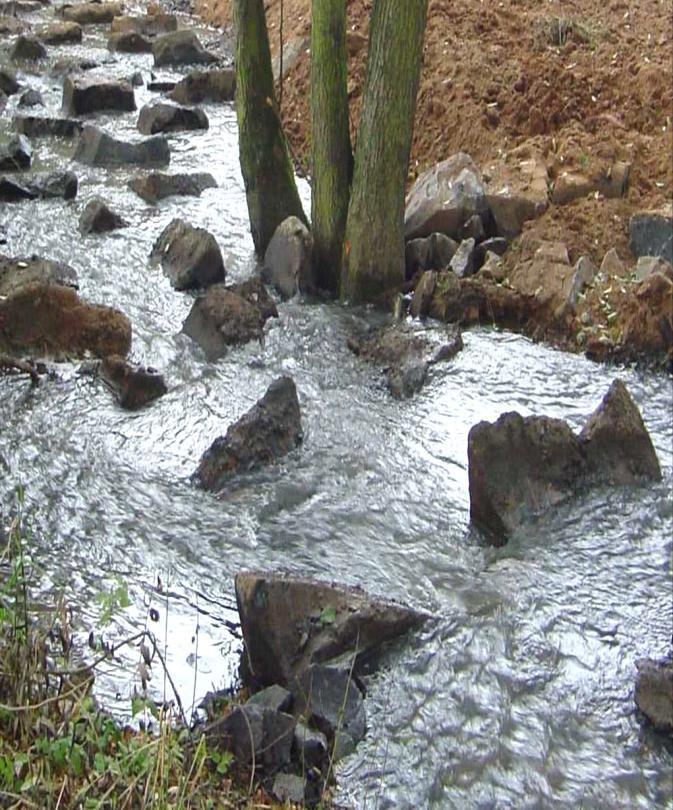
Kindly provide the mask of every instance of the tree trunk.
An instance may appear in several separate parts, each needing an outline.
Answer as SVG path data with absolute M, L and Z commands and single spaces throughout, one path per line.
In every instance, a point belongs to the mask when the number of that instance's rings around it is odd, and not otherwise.
M 319 287 L 338 294 L 353 161 L 349 133 L 349 115 L 347 89 L 347 64 L 346 41 L 347 0 L 312 0 L 311 56 L 312 200 L 313 265 L 315 278 Z
M 353 303 L 370 300 L 403 282 L 405 265 L 403 228 L 405 188 L 422 54 L 423 39 L 427 12 L 427 0 L 375 0 L 372 20 L 362 116 L 358 133 L 352 191 L 347 221 L 341 296 Z
M 251 231 L 256 251 L 259 255 L 263 255 L 276 227 L 289 216 L 293 215 L 307 222 L 295 183 L 294 174 L 275 100 L 270 51 L 263 0 L 234 0 L 234 20 L 237 32 L 236 57 L 236 100 L 239 135 L 240 163 L 245 186 Z

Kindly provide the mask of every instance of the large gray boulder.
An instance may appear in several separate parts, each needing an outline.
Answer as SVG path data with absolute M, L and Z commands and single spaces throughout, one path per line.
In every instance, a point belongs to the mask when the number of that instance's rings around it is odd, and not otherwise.
M 209 125 L 208 119 L 204 111 L 198 107 L 192 108 L 167 103 L 159 102 L 146 105 L 141 108 L 137 124 L 137 128 L 142 134 L 149 135 L 165 132 L 172 132 L 177 131 L 207 129 Z
M 496 543 L 501 543 L 526 520 L 566 500 L 573 494 L 592 485 L 607 484 L 638 484 L 645 480 L 660 480 L 661 473 L 654 449 L 637 407 L 633 402 L 623 382 L 617 380 L 611 386 L 599 407 L 589 419 L 581 433 L 577 436 L 563 420 L 539 416 L 523 417 L 516 412 L 504 413 L 495 423 L 481 422 L 471 429 L 468 438 L 468 462 L 471 520 Z
M 146 175 L 138 176 L 129 181 L 129 188 L 150 204 L 170 196 L 200 196 L 205 189 L 217 187 L 217 183 L 212 175 L 208 173 L 180 173 L 171 175 L 159 172 L 153 172 Z
M 461 240 L 463 225 L 475 215 L 486 216 L 488 211 L 481 173 L 470 157 L 464 153 L 458 153 L 429 169 L 417 178 L 407 196 L 404 226 L 405 239 L 411 239 L 428 236 L 434 232 L 439 232 L 457 240 Z
M 209 64 L 218 61 L 216 56 L 205 49 L 201 44 L 197 36 L 193 31 L 185 30 L 179 30 L 174 32 L 159 36 L 154 42 L 152 52 L 154 56 L 154 63 L 156 67 L 171 65 L 194 64 Z
M 32 148 L 27 138 L 21 133 L 10 139 L 6 144 L 0 146 L 0 171 L 20 171 L 29 168 L 31 164 L 32 154 Z
M 79 3 L 75 5 L 66 5 L 61 8 L 61 15 L 64 20 L 77 23 L 80 25 L 103 24 L 111 23 L 115 17 L 120 15 L 123 7 L 121 2 L 90 2 L 86 3 Z
M 236 87 L 236 74 L 234 68 L 226 68 L 222 69 L 200 70 L 192 70 L 174 86 L 169 95 L 170 99 L 181 104 L 196 104 L 206 102 L 220 102 L 233 101 Z
M 98 198 L 94 198 L 87 203 L 80 216 L 78 225 L 80 233 L 83 235 L 108 232 L 120 228 L 127 227 L 128 223 L 119 215 L 110 209 L 103 199 Z
M 201 288 L 224 281 L 225 277 L 225 269 L 220 249 L 213 235 L 204 229 L 195 227 L 181 219 L 174 219 L 166 227 L 157 239 L 150 255 L 150 263 L 153 267 L 160 263 L 175 290 L 183 290 Z
M 134 111 L 136 107 L 134 89 L 127 80 L 105 80 L 81 76 L 67 76 L 64 81 L 62 106 L 67 115 L 80 115 L 103 111 Z
M 635 257 L 648 256 L 659 256 L 673 263 L 673 203 L 668 203 L 667 205 L 657 210 L 636 213 L 630 219 L 629 224 L 630 248 Z
M 266 283 L 273 285 L 283 300 L 289 299 L 299 292 L 309 293 L 315 290 L 312 275 L 312 256 L 313 244 L 312 237 L 308 229 L 297 217 L 291 216 L 286 219 L 277 227 L 265 253 L 262 275 Z
M 45 116 L 27 115 L 15 115 L 13 119 L 13 126 L 16 131 L 28 137 L 45 137 L 49 136 L 60 137 L 73 137 L 81 132 L 83 124 L 79 120 L 68 118 L 61 118 Z
M 60 198 L 67 200 L 75 198 L 78 188 L 78 177 L 72 172 L 63 172 L 41 173 L 28 176 L 24 175 L 17 177 L 0 176 L 0 202 L 18 202 L 29 199 L 41 199 Z
M 209 361 L 213 361 L 226 354 L 230 346 L 240 345 L 256 339 L 261 341 L 265 323 L 269 318 L 278 316 L 275 304 L 262 283 L 258 280 L 253 280 L 226 288 L 223 284 L 217 284 L 210 287 L 196 299 L 188 316 L 183 325 L 182 331 L 194 340 L 204 351 Z
M 119 166 L 127 164 L 146 166 L 166 165 L 170 160 L 170 152 L 167 140 L 162 136 L 154 136 L 138 142 L 126 142 L 115 139 L 98 128 L 90 125 L 84 125 L 73 159 L 91 166 Z
M 349 666 L 356 655 L 355 672 L 361 662 L 367 661 L 389 641 L 422 625 L 429 616 L 392 601 L 372 597 L 361 590 L 295 576 L 247 570 L 236 575 L 235 590 L 244 643 L 242 674 L 252 683 L 258 685 L 282 684 L 292 688 L 298 678 L 313 664 L 327 664 L 345 660 Z
M 652 724 L 656 730 L 667 733 L 673 737 L 673 660 L 669 659 L 661 661 L 656 661 L 649 659 L 642 660 L 637 663 L 638 670 L 635 691 L 635 701 L 638 708 Z
M 78 288 L 76 271 L 67 264 L 46 259 L 35 255 L 28 257 L 9 257 L 0 255 L 0 296 L 8 296 L 26 286 L 37 283 L 48 285 L 57 285 Z
M 203 455 L 194 477 L 195 482 L 204 489 L 215 491 L 222 489 L 233 475 L 251 471 L 259 467 L 276 461 L 298 446 L 303 438 L 299 405 L 295 384 L 291 378 L 285 376 L 274 381 L 260 400 L 235 423 L 228 428 L 225 436 L 219 437 Z

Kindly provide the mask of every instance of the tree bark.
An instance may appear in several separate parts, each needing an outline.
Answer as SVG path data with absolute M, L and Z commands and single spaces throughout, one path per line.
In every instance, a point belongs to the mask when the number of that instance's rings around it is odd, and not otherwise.
M 341 296 L 352 303 L 371 300 L 404 281 L 404 242 L 403 229 L 405 186 L 407 174 L 427 12 L 427 0 L 375 0 L 372 20 L 362 116 L 358 133 L 352 190 L 346 229 Z
M 296 186 L 293 169 L 275 100 L 269 43 L 263 0 L 234 0 L 234 20 L 237 32 L 236 51 L 236 101 L 239 136 L 240 163 L 245 186 L 251 231 L 256 252 L 263 255 L 276 228 L 283 220 L 292 215 L 307 223 Z
M 340 281 L 342 255 L 350 191 L 350 184 L 353 162 L 349 132 L 349 114 L 347 90 L 347 63 L 346 40 L 347 0 L 312 0 L 311 59 L 312 203 L 313 264 L 315 278 L 319 287 L 337 295 Z

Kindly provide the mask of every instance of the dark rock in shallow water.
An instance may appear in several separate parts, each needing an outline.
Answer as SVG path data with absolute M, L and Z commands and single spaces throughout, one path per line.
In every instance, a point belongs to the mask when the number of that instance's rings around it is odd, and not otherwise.
M 62 106 L 65 112 L 70 115 L 81 115 L 101 111 L 132 111 L 136 109 L 134 90 L 130 83 L 124 80 L 105 80 L 80 76 L 67 76 L 64 81 Z
M 147 202 L 154 203 L 172 195 L 199 196 L 205 189 L 217 187 L 217 183 L 212 175 L 205 173 L 183 174 L 170 174 L 154 172 L 149 174 L 136 177 L 129 182 L 129 188 Z
M 309 293 L 315 290 L 312 274 L 312 262 L 313 240 L 308 228 L 296 217 L 290 216 L 278 225 L 265 252 L 262 275 L 265 282 L 272 285 L 284 300 L 289 299 L 299 292 Z
M 428 616 L 403 605 L 369 596 L 364 591 L 299 577 L 253 571 L 238 573 L 235 579 L 236 596 L 245 648 L 244 655 L 248 665 L 247 676 L 253 685 L 267 685 L 275 683 L 292 686 L 298 676 L 314 663 L 324 663 L 345 658 L 350 666 L 353 653 L 357 653 L 356 666 L 376 653 L 389 641 L 423 624 Z
M 120 16 L 122 12 L 122 4 L 117 2 L 89 2 L 87 3 L 80 3 L 73 5 L 66 5 L 62 7 L 61 12 L 63 19 L 83 25 L 100 24 L 111 23 L 115 17 Z
M 433 330 L 427 330 L 402 324 L 394 324 L 387 327 L 362 334 L 352 334 L 348 340 L 348 346 L 355 354 L 372 363 L 381 366 L 386 376 L 387 385 L 392 395 L 399 399 L 409 397 L 418 391 L 424 384 L 431 366 L 451 358 L 463 348 L 462 338 L 459 329 L 454 326 L 447 326 L 443 333 Z
M 298 398 L 294 382 L 290 377 L 281 377 L 273 382 L 263 397 L 235 423 L 230 425 L 225 436 L 219 437 L 203 455 L 194 477 L 196 483 L 204 489 L 215 491 L 222 489 L 232 475 L 251 471 L 263 465 L 273 463 L 301 444 L 303 438 Z M 273 678 L 267 683 L 274 683 Z
M 67 76 L 74 73 L 78 73 L 84 71 L 92 70 L 98 67 L 98 63 L 94 60 L 87 58 L 83 58 L 68 56 L 56 60 L 50 70 L 50 75 L 54 77 Z
M 20 134 L 12 138 L 4 145 L 0 147 L 0 171 L 19 171 L 24 170 L 30 167 L 32 156 L 32 148 L 30 143 L 24 135 Z
M 114 33 L 109 37 L 107 45 L 108 49 L 113 52 L 134 53 L 152 53 L 152 41 L 139 33 L 133 32 L 121 32 L 119 33 Z
M 163 136 L 154 136 L 139 142 L 125 142 L 117 140 L 96 127 L 89 125 L 84 125 L 73 159 L 92 166 L 119 166 L 127 164 L 146 166 L 164 165 L 170 162 L 170 152 L 168 143 Z
M 78 43 L 82 41 L 82 28 L 77 22 L 61 22 L 59 23 L 54 23 L 38 28 L 36 33 L 44 43 L 56 45 L 67 43 Z
M 11 58 L 15 61 L 34 61 L 42 59 L 47 56 L 47 51 L 42 42 L 33 34 L 27 33 L 18 36 L 11 51 Z
M 75 119 L 63 118 L 55 118 L 43 116 L 23 115 L 15 115 L 13 121 L 14 130 L 29 137 L 44 137 L 48 136 L 61 137 L 73 137 L 81 132 L 83 126 L 81 122 Z
M 54 172 L 37 174 L 30 176 L 22 175 L 18 178 L 14 177 L 0 176 L 0 202 L 18 202 L 29 199 L 37 199 L 62 198 L 66 200 L 72 199 L 76 196 L 78 188 L 78 178 L 73 172 Z
M 150 80 L 147 86 L 149 91 L 162 93 L 171 91 L 176 87 L 176 82 L 172 80 Z
M 172 32 L 177 30 L 177 17 L 173 14 L 163 13 L 132 16 L 118 16 L 114 18 L 111 24 L 111 30 L 113 34 L 122 33 L 135 33 L 140 34 L 146 37 L 150 37 Z
M 165 394 L 167 389 L 163 376 L 157 370 L 150 367 L 136 366 L 129 363 L 120 356 L 110 356 L 105 358 L 101 364 L 99 373 L 101 377 L 115 392 L 121 407 L 128 410 L 136 410 L 145 406 Z
M 15 72 L 5 67 L 0 67 L 0 90 L 8 96 L 14 94 L 20 89 L 20 85 L 16 78 Z
M 161 102 L 144 106 L 140 111 L 137 127 L 142 134 L 149 135 L 164 132 L 207 129 L 209 125 L 208 118 L 201 108 L 182 107 Z
M 177 290 L 202 288 L 225 280 L 225 270 L 220 249 L 214 237 L 204 229 L 194 227 L 183 220 L 173 219 L 160 235 L 153 247 L 150 257 L 150 263 L 154 266 L 160 263 L 164 272 L 169 278 L 173 287 Z
M 44 101 L 42 95 L 38 90 L 32 89 L 27 89 L 21 96 L 17 105 L 21 107 L 44 106 Z
M 111 210 L 102 199 L 96 198 L 89 201 L 80 215 L 79 224 L 79 230 L 82 235 L 107 232 L 120 228 L 126 227 L 128 224 L 123 218 Z
M 37 256 L 12 258 L 0 255 L 0 295 L 7 296 L 28 285 L 36 283 L 47 284 L 52 284 L 77 288 L 77 276 L 75 270 L 65 263 L 53 261 Z
M 234 101 L 236 82 L 235 70 L 231 68 L 224 69 L 200 70 L 192 71 L 177 83 L 170 93 L 170 98 L 174 101 L 181 104 L 196 104 L 204 102 L 219 102 Z
M 132 332 L 129 320 L 119 311 L 108 307 L 88 304 L 80 300 L 76 292 L 71 288 L 57 285 L 36 283 L 23 287 L 0 302 L 0 321 L 2 325 L 0 344 L 14 351 L 28 350 L 41 352 L 43 356 L 53 355 L 82 356 L 89 352 L 100 358 L 113 354 L 126 355 L 130 349 Z
M 600 406 L 589 419 L 578 437 L 564 421 L 541 416 L 523 417 L 514 412 L 503 414 L 495 423 L 481 422 L 471 429 L 468 439 L 468 458 L 471 520 L 496 542 L 502 542 L 531 515 L 545 511 L 586 486 L 601 484 L 636 484 L 646 479 L 659 480 L 661 475 L 655 452 L 638 410 L 623 383 L 618 380 L 613 383 Z
M 217 57 L 202 46 L 197 36 L 193 31 L 185 30 L 180 30 L 157 37 L 153 44 L 154 64 L 158 67 L 169 65 L 174 65 L 198 63 L 212 63 L 217 61 Z
M 656 730 L 669 734 L 673 739 L 673 661 L 670 657 L 668 660 L 656 661 L 649 659 L 642 660 L 637 663 L 638 672 L 635 689 L 635 701 L 638 708 L 652 724 Z
M 260 281 L 253 280 L 226 288 L 223 284 L 215 284 L 197 298 L 181 330 L 194 340 L 203 350 L 211 362 L 226 354 L 229 346 L 243 344 L 255 339 L 261 340 L 266 319 L 278 316 L 275 304 Z

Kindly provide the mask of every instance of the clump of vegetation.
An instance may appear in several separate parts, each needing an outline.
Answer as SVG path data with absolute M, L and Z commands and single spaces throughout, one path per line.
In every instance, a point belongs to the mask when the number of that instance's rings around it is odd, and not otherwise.
M 569 40 L 580 45 L 586 45 L 594 50 L 598 39 L 603 33 L 596 25 L 589 21 L 581 21 L 571 17 L 561 16 L 553 16 L 536 19 L 534 37 L 537 47 L 564 47 Z
M 176 704 L 156 705 L 143 689 L 132 698 L 130 715 L 146 714 L 152 722 L 139 724 L 140 728 L 124 727 L 98 706 L 92 692 L 97 665 L 113 661 L 121 646 L 134 646 L 138 650 L 140 675 L 143 688 L 147 670 L 155 659 L 165 665 L 152 633 L 147 629 L 113 646 L 89 636 L 89 645 L 96 657 L 89 663 L 79 665 L 67 608 L 62 601 L 48 609 L 37 607 L 30 599 L 32 565 L 21 523 L 22 496 L 19 492 L 17 513 L 5 535 L 0 527 L 0 775 L 0 806 L 17 810 L 117 809 L 167 808 L 267 808 L 279 806 L 254 786 L 248 774 L 237 772 L 229 751 L 211 748 L 204 735 L 188 725 L 177 695 Z M 119 581 L 101 597 L 105 617 L 130 603 L 125 584 Z

